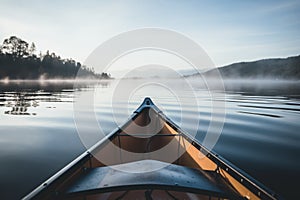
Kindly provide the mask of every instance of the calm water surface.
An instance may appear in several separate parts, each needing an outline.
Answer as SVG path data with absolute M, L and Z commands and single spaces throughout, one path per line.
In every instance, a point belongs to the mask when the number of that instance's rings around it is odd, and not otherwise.
M 110 100 L 116 81 L 108 81 L 92 85 L 84 85 L 73 88 L 73 83 L 0 83 L 0 195 L 0 199 L 18 199 L 25 195 L 60 169 L 85 150 L 75 128 L 73 103 L 75 96 L 88 91 L 96 91 L 95 100 L 95 110 L 98 121 L 105 133 L 108 133 L 118 125 L 112 119 L 117 116 L 118 120 L 125 121 L 132 112 L 141 102 L 145 96 L 151 96 L 156 104 L 163 109 L 164 113 L 177 123 L 181 123 L 181 116 L 192 118 L 200 115 L 200 124 L 197 139 L 201 141 L 204 137 L 211 117 L 210 100 L 210 95 L 195 83 L 194 88 L 198 103 L 200 112 L 194 109 L 195 105 L 186 105 L 187 110 L 181 110 L 177 100 L 170 93 L 162 91 L 161 93 L 154 88 L 144 91 L 142 90 L 131 96 L 130 102 L 120 100 L 113 116 Z M 228 82 L 225 97 L 213 100 L 226 102 L 226 117 L 222 134 L 213 149 L 218 153 L 237 166 L 287 199 L 294 199 L 298 194 L 299 186 L 294 184 L 300 177 L 300 95 L 299 82 L 275 82 L 271 83 L 265 82 L 257 83 L 245 82 Z M 182 99 L 190 98 L 179 86 L 177 87 Z M 137 80 L 128 80 L 128 84 L 136 84 Z M 222 120 L 217 117 L 212 120 Z M 96 135 L 94 141 L 98 141 Z

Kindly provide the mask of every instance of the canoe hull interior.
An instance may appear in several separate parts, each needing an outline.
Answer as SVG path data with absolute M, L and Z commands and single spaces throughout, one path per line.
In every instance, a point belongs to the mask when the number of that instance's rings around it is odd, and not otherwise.
M 24 198 L 27 199 L 116 199 L 219 199 L 277 199 L 274 193 L 232 165 L 227 161 L 216 154 L 209 151 L 199 143 L 195 141 L 162 113 L 152 102 L 149 98 L 146 98 L 143 103 L 123 126 L 110 134 L 55 175 L 43 185 Z M 173 181 L 180 176 L 186 175 L 183 180 L 190 176 L 197 176 L 191 172 L 199 171 L 198 179 L 207 184 L 200 185 L 195 183 L 185 184 L 181 184 Z M 74 188 L 90 183 L 86 179 L 88 172 L 92 174 L 97 171 L 98 175 L 93 176 L 89 175 L 91 179 L 100 182 L 95 187 L 82 190 L 74 190 Z M 144 173 L 137 173 L 134 176 L 141 175 L 133 184 L 132 182 L 133 178 L 134 170 L 140 171 L 144 167 L 138 167 L 142 164 L 154 167 Z M 105 179 L 108 183 L 112 178 L 123 181 L 121 185 L 116 185 L 117 181 L 106 186 L 101 184 Z M 181 173 L 173 173 L 173 176 L 161 176 L 162 172 L 167 173 L 168 166 L 170 173 L 175 170 L 183 172 Z M 122 172 L 112 171 L 108 169 L 116 169 L 107 166 L 119 166 Z M 158 168 L 154 163 L 166 163 L 166 169 L 162 167 Z M 214 184 L 216 186 L 215 190 L 204 189 L 210 184 Z M 149 179 L 143 179 L 149 172 L 154 173 Z M 84 180 L 81 185 L 79 180 Z M 130 167 L 132 171 L 127 171 Z M 162 177 L 165 182 L 161 181 Z M 112 176 L 118 174 L 119 176 Z M 221 191 L 216 192 L 217 189 Z

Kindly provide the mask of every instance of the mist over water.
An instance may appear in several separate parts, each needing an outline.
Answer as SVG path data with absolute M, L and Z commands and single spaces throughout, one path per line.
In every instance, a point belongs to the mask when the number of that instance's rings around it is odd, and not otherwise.
M 72 81 L 18 82 L 4 81 L 0 82 L 0 178 L 0 196 L 4 199 L 18 199 L 25 195 L 76 157 L 85 149 L 77 133 L 73 116 L 73 103 L 76 96 L 88 91 L 96 91 L 94 108 L 98 122 L 105 133 L 109 133 L 117 126 L 114 117 L 121 121 L 126 121 L 128 117 L 140 104 L 145 96 L 150 96 L 157 105 L 162 109 L 164 113 L 178 124 L 182 123 L 182 115 L 191 120 L 200 114 L 200 120 L 197 140 L 203 141 L 211 118 L 211 97 L 204 84 L 196 78 L 190 78 L 198 102 L 200 113 L 196 111 L 195 105 L 185 105 L 185 110 L 181 109 L 176 98 L 170 93 L 155 87 L 149 87 L 145 90 L 140 90 L 130 96 L 130 103 L 121 99 L 116 103 L 117 109 L 112 110 L 111 99 L 117 80 L 89 83 L 83 82 L 74 89 Z M 300 177 L 300 126 L 299 122 L 300 112 L 300 96 L 299 81 L 275 80 L 257 80 L 253 79 L 243 80 L 224 80 L 226 91 L 224 98 L 214 99 L 212 101 L 222 101 L 226 103 L 226 118 L 222 133 L 213 150 L 267 186 L 288 199 L 292 199 L 297 196 L 298 186 L 290 181 Z M 176 79 L 170 78 L 168 81 L 176 86 L 182 99 L 190 98 L 182 86 L 176 84 Z M 123 84 L 137 84 L 138 80 L 127 79 Z M 97 142 L 98 135 L 93 135 L 91 140 Z M 220 92 L 216 84 L 213 92 Z M 222 120 L 216 116 L 215 121 Z M 189 127 L 188 123 L 183 127 Z M 186 128 L 186 131 L 194 131 Z

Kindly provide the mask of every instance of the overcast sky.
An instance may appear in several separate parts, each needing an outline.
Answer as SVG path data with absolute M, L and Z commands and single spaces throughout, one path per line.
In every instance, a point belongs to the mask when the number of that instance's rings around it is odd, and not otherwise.
M 133 0 L 127 1 L 61 1 L 57 0 L 41 1 L 22 1 L 0 0 L 0 36 L 1 42 L 10 35 L 15 35 L 29 42 L 35 42 L 37 49 L 44 53 L 47 49 L 65 58 L 72 58 L 82 63 L 90 53 L 104 41 L 122 32 L 143 27 L 157 27 L 171 29 L 182 33 L 191 38 L 202 46 L 217 66 L 221 66 L 239 61 L 249 61 L 263 58 L 284 57 L 300 54 L 300 1 L 259 0 L 239 1 L 222 0 L 198 1 Z

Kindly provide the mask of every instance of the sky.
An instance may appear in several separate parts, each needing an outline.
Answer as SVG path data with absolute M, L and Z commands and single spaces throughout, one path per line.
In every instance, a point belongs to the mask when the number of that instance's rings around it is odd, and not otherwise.
M 0 38 L 1 42 L 10 36 L 15 35 L 30 43 L 35 42 L 38 51 L 44 52 L 49 50 L 64 58 L 71 58 L 83 63 L 90 53 L 103 42 L 120 33 L 135 29 L 147 27 L 156 27 L 174 30 L 187 36 L 197 42 L 206 52 L 217 66 L 222 66 L 241 61 L 250 61 L 260 59 L 300 55 L 300 1 L 280 0 L 247 0 L 243 1 L 223 0 L 200 1 L 142 0 L 106 1 L 62 1 L 54 0 L 48 1 L 38 0 L 34 1 L 30 0 L 22 1 L 0 0 Z

